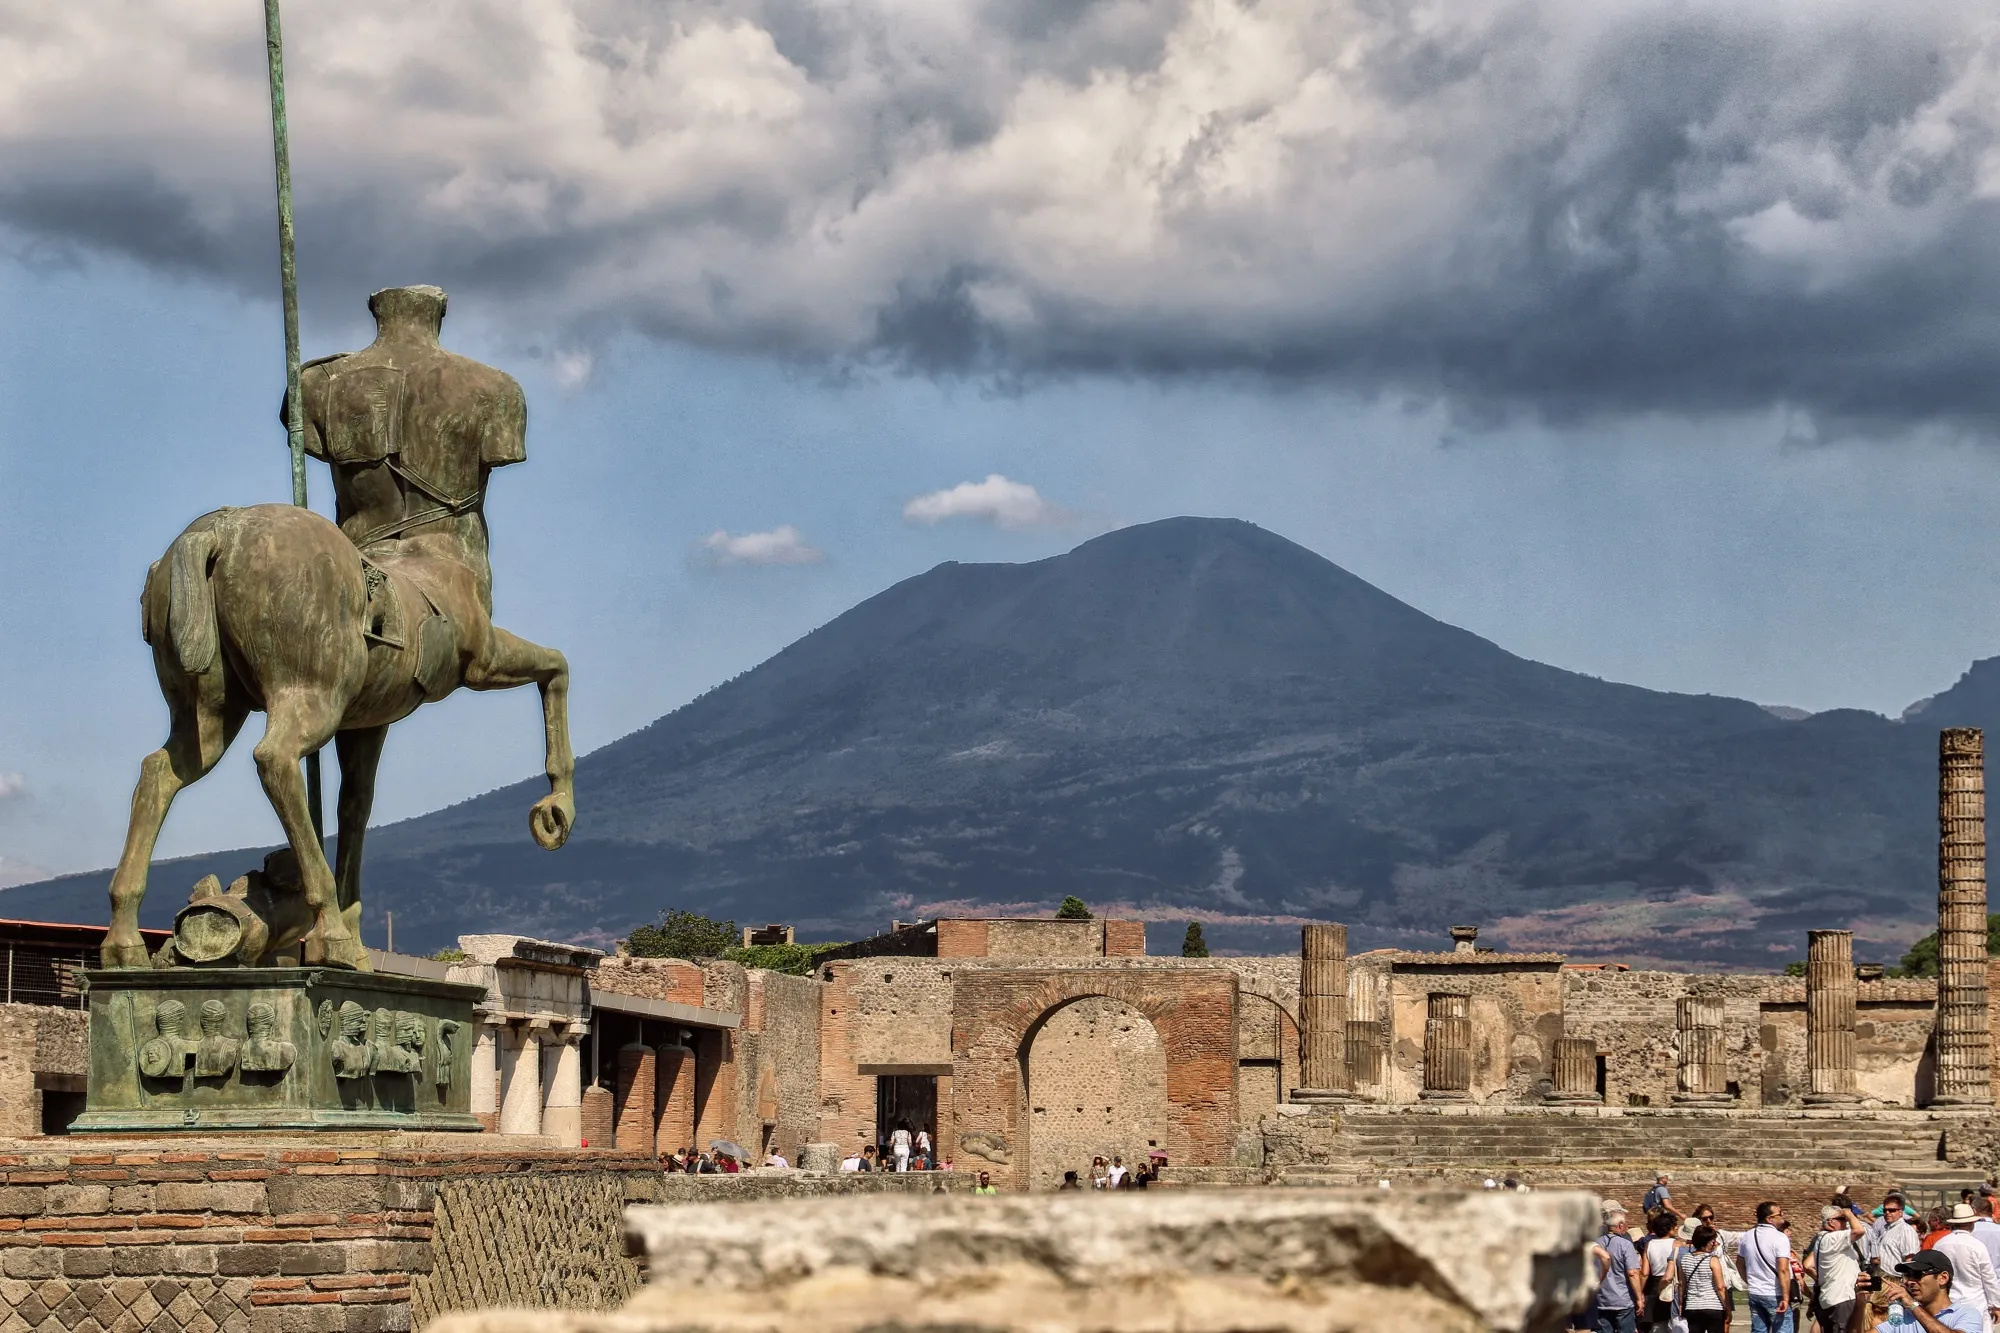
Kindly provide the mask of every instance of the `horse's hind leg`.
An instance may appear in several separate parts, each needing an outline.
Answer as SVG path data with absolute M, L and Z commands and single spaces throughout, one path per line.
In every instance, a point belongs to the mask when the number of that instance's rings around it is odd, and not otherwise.
M 150 958 L 138 926 L 138 911 L 146 889 L 147 875 L 155 844 L 174 797 L 181 789 L 205 776 L 216 764 L 246 718 L 247 706 L 229 695 L 220 667 L 192 679 L 180 677 L 181 690 L 170 689 L 171 729 L 166 745 L 145 757 L 134 793 L 127 840 L 109 889 L 113 919 L 100 949 L 102 964 L 108 968 L 146 967 Z
M 545 721 L 545 765 L 551 793 L 534 804 L 530 817 L 531 833 L 540 847 L 553 850 L 562 846 L 572 830 L 575 814 L 573 785 L 574 767 L 567 718 L 567 692 L 569 677 L 566 659 L 561 652 L 532 643 L 495 626 L 491 629 L 484 651 L 465 673 L 465 686 L 480 691 L 513 688 L 533 681 L 540 687 Z
M 310 816 L 301 759 L 324 745 L 334 734 L 342 708 L 320 691 L 293 689 L 267 701 L 268 725 L 254 752 L 260 778 L 298 861 L 306 905 L 314 913 L 315 929 L 327 963 L 362 970 L 370 969 L 366 953 L 340 913 L 336 883 Z
M 338 837 L 335 876 L 338 907 L 350 931 L 358 940 L 361 930 L 360 875 L 365 832 L 375 790 L 376 773 L 388 730 L 387 726 L 342 730 L 334 737 L 342 776 L 338 801 Z

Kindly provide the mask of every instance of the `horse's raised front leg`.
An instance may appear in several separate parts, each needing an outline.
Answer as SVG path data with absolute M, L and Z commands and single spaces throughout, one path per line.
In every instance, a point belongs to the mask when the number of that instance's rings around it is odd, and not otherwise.
M 303 756 L 321 747 L 333 735 L 341 710 L 319 691 L 294 689 L 267 700 L 268 725 L 254 752 L 260 778 L 298 861 L 306 904 L 313 916 L 324 963 L 371 971 L 366 952 L 340 911 L 336 883 L 311 819 L 301 762 Z
M 488 634 L 486 652 L 466 671 L 465 686 L 480 691 L 507 689 L 533 682 L 538 685 L 542 698 L 545 728 L 545 765 L 551 793 L 534 804 L 530 818 L 531 832 L 538 845 L 551 851 L 562 846 L 572 830 L 575 814 L 573 785 L 574 763 L 567 722 L 567 691 L 569 675 L 565 657 L 558 651 L 531 643 L 495 626 Z
M 171 731 L 166 744 L 145 757 L 134 793 L 126 843 L 110 885 L 111 923 L 99 952 L 105 968 L 142 968 L 149 964 L 149 954 L 139 930 L 138 912 L 146 890 L 149 865 L 159 833 L 177 792 L 206 775 L 220 759 L 245 719 L 247 708 L 227 698 L 219 671 L 216 678 L 188 682 L 194 700 L 171 703 Z
M 387 725 L 339 731 L 334 738 L 341 772 L 341 781 L 337 807 L 338 839 L 334 874 L 338 907 L 351 933 L 359 940 L 361 933 L 361 868 L 365 832 L 375 790 L 376 773 L 388 730 Z

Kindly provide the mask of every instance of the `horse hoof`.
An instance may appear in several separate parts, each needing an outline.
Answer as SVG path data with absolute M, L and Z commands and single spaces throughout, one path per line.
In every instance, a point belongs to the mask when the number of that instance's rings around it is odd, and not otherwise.
M 556 850 L 564 845 L 570 833 L 574 814 L 554 796 L 548 796 L 537 802 L 531 812 L 530 821 L 532 835 L 537 844 L 545 850 Z
M 144 969 L 151 966 L 152 961 L 143 942 L 127 944 L 115 944 L 108 941 L 101 946 L 100 955 L 102 967 L 106 969 Z

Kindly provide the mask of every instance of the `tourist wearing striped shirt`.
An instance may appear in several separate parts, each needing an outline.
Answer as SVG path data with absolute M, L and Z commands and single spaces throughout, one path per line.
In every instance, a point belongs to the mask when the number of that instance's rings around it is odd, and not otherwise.
M 1687 1247 L 1677 1254 L 1677 1288 L 1680 1308 L 1690 1333 L 1723 1333 L 1727 1326 L 1727 1313 L 1722 1293 L 1726 1290 L 1719 1253 L 1719 1234 L 1713 1226 L 1701 1225 L 1695 1229 Z

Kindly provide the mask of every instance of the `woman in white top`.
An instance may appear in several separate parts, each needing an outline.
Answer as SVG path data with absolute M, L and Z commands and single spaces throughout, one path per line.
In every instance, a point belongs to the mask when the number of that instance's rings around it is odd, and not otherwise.
M 1711 1226 L 1704 1224 L 1696 1228 L 1688 1243 L 1678 1254 L 1676 1279 L 1679 1304 L 1690 1333 L 1724 1333 L 1727 1327 L 1726 1280 L 1719 1250 L 1719 1233 Z
M 1648 1222 L 1648 1238 L 1641 1248 L 1643 1301 L 1637 1315 L 1638 1326 L 1648 1333 L 1671 1333 L 1675 1286 L 1673 1255 L 1679 1246 L 1674 1234 L 1678 1220 L 1672 1213 L 1658 1212 Z

